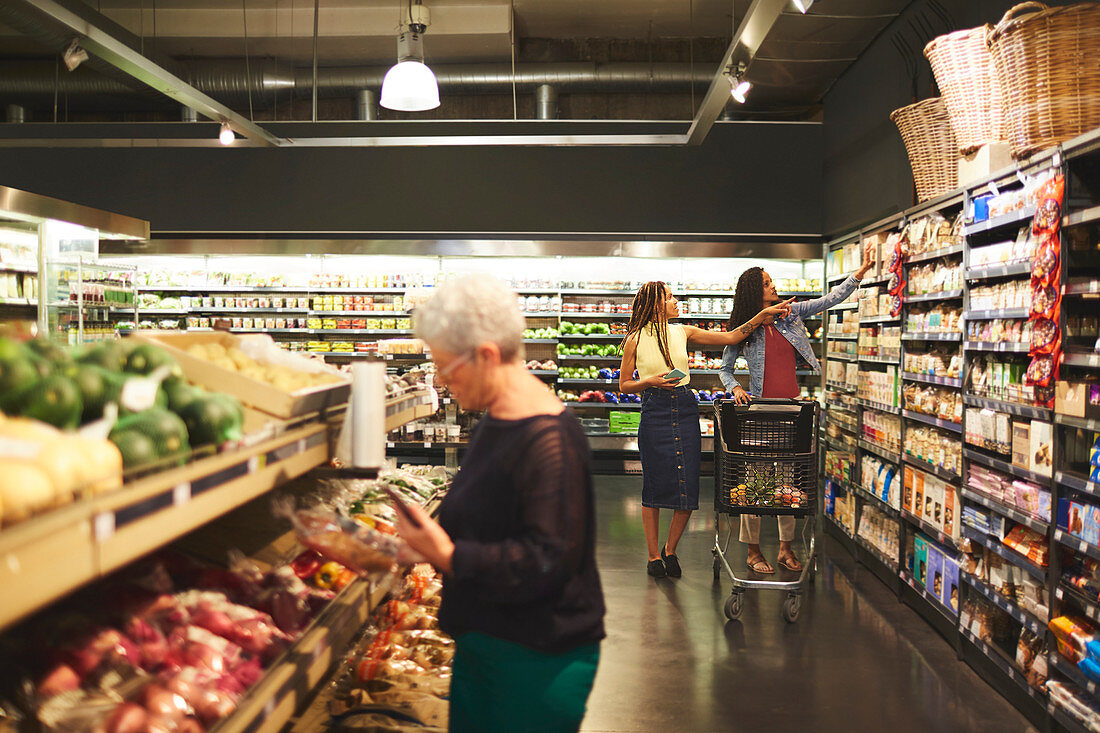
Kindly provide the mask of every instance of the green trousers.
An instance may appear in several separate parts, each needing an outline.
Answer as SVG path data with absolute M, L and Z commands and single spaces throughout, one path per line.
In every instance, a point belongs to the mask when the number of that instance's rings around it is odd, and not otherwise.
M 518 644 L 479 633 L 466 633 L 457 638 L 450 698 L 450 730 L 456 733 L 479 731 L 539 731 L 552 732 L 577 731 L 584 717 L 587 699 L 592 688 L 599 658 L 599 644 L 592 644 L 558 655 L 540 653 Z

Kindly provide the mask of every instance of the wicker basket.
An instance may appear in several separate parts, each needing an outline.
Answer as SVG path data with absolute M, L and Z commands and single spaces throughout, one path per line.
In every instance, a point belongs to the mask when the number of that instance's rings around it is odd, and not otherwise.
M 922 202 L 956 188 L 958 177 L 958 148 L 946 108 L 939 97 L 929 99 L 895 110 L 890 116 L 899 129 L 911 164 L 918 200 Z
M 1013 6 L 989 34 L 988 41 L 1002 89 L 1004 126 L 1015 157 L 1022 158 L 1065 141 L 1100 126 L 1100 3 L 1082 3 L 1051 8 L 1035 1 Z
M 985 144 L 1004 140 L 1000 83 L 986 39 L 993 26 L 982 26 L 937 37 L 925 47 L 924 52 L 929 61 L 948 113 L 960 152 L 965 156 Z

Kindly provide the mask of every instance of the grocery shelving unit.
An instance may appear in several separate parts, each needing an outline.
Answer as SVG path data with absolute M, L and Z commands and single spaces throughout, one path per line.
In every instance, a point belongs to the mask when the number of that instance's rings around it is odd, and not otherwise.
M 903 336 L 903 357 L 925 344 L 956 345 L 963 350 L 959 377 L 902 371 L 899 379 L 959 391 L 965 409 L 961 424 L 903 408 L 902 456 L 866 440 L 859 430 L 866 413 L 882 406 L 855 399 L 856 425 L 833 418 L 853 409 L 844 404 L 846 385 L 830 381 L 823 386 L 836 398 L 828 400 L 824 423 L 849 432 L 859 440 L 829 441 L 827 448 L 853 451 L 853 471 L 859 471 L 861 454 L 868 453 L 899 467 L 911 466 L 954 486 L 961 510 L 970 505 L 1010 525 L 1020 525 L 1045 537 L 1051 563 L 1045 568 L 986 532 L 961 522 L 960 541 L 992 552 L 1046 588 L 1051 618 L 1068 612 L 1100 622 L 1100 600 L 1089 598 L 1062 580 L 1062 550 L 1100 561 L 1100 547 L 1071 534 L 1059 518 L 1059 500 L 1077 498 L 1094 503 L 1100 498 L 1100 482 L 1089 481 L 1087 449 L 1100 426 L 1100 420 L 1058 414 L 1047 406 L 1028 403 L 1013 393 L 979 389 L 969 376 L 978 359 L 1028 361 L 1028 342 L 991 342 L 979 336 L 990 321 L 1026 321 L 1030 312 L 1027 307 L 970 308 L 977 289 L 1030 278 L 1031 260 L 988 263 L 973 259 L 976 248 L 1015 240 L 1020 229 L 1031 226 L 1033 207 L 962 226 L 962 244 L 909 258 L 906 265 L 961 259 L 965 282 L 963 289 L 938 295 L 903 298 L 905 310 L 949 298 L 962 303 L 963 333 L 947 335 L 909 331 Z M 1061 237 L 1063 305 L 1060 325 L 1065 341 L 1060 380 L 1080 381 L 1100 368 L 1093 317 L 1100 315 L 1100 252 L 1096 248 L 1100 235 L 1100 164 L 1100 130 L 1055 149 L 1044 151 L 1019 165 L 827 244 L 825 252 L 935 211 L 949 219 L 956 211 L 970 212 L 972 198 L 1020 187 L 1029 176 L 1060 170 L 1066 177 Z M 940 631 L 968 664 L 1042 729 L 1079 731 L 1085 729 L 1042 690 L 1030 686 L 1010 655 L 983 640 L 925 591 L 904 566 L 905 541 L 899 541 L 903 556 L 890 564 L 868 552 L 859 539 L 830 519 L 824 526 L 864 564 L 868 565 L 894 589 Z M 1046 423 L 1052 425 L 1053 476 L 1018 466 L 1003 447 L 967 443 L 969 410 L 985 410 L 1004 415 L 1019 423 Z M 1043 619 L 964 570 L 960 572 L 961 599 L 980 597 L 1023 629 L 1046 640 L 1049 675 L 1073 681 L 1100 703 L 1100 688 L 1060 654 Z M 969 480 L 972 465 L 1012 481 L 1027 481 L 1051 493 L 1051 517 L 1048 521 L 976 490 Z M 909 453 L 906 432 L 924 424 L 941 429 L 944 439 L 963 443 L 961 476 Z M 948 551 L 959 543 L 902 508 L 902 532 L 918 532 Z M 851 482 L 833 482 L 834 490 L 853 494 L 858 512 L 869 506 L 882 510 L 882 501 L 860 489 L 857 472 Z M 860 370 L 878 367 L 875 361 L 860 358 Z M 849 338 L 841 334 L 825 335 L 829 340 Z M 844 354 L 826 356 L 846 361 Z

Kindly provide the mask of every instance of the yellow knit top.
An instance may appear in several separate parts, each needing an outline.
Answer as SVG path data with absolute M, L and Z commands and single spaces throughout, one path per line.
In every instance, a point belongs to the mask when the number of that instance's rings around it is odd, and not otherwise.
M 653 325 L 648 325 L 639 332 L 636 353 L 636 366 L 641 380 L 657 375 L 662 375 L 671 371 L 662 356 Z M 667 342 L 669 354 L 674 367 L 689 374 L 686 331 L 682 325 L 667 324 Z M 690 374 L 679 381 L 678 386 L 687 386 L 690 382 Z

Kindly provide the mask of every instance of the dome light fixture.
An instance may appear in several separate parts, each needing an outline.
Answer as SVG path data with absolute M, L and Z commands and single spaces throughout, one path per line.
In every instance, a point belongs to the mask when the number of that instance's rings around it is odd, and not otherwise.
M 795 6 L 802 14 L 806 14 L 813 4 L 814 4 L 815 0 L 792 0 Z
M 230 145 L 236 140 L 235 135 L 228 122 L 222 122 L 221 125 L 218 140 L 224 146 Z
M 404 18 L 397 38 L 398 52 L 398 63 L 388 70 L 383 80 L 379 104 L 387 109 L 413 112 L 434 109 L 440 105 L 438 82 L 433 72 L 424 62 L 424 52 L 423 35 L 429 23 L 429 11 L 417 1 L 415 5 L 410 0 L 408 19 Z
M 745 104 L 747 96 L 752 88 L 752 84 L 744 78 L 746 71 L 745 63 L 739 62 L 736 71 L 727 72 L 727 77 L 730 83 L 731 95 L 734 100 L 741 104 Z

